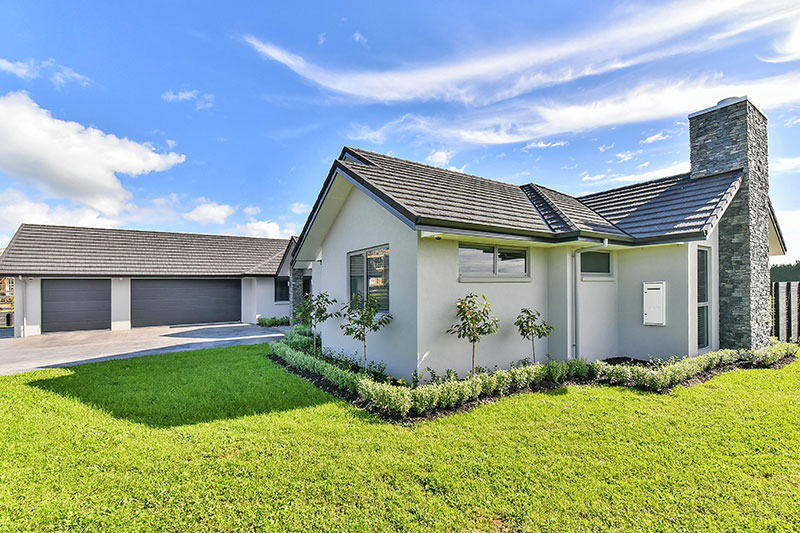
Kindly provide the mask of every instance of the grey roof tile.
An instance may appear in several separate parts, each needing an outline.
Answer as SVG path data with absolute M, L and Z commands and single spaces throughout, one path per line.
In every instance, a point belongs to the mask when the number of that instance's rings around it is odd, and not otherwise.
M 397 158 L 356 148 L 345 147 L 337 164 L 353 177 L 361 180 L 377 194 L 415 223 L 469 226 L 523 234 L 540 234 L 543 238 L 565 236 L 574 233 L 599 235 L 635 242 L 641 239 L 672 238 L 678 235 L 707 231 L 724 210 L 741 183 L 741 171 L 734 171 L 693 180 L 686 174 L 654 180 L 578 197 L 574 197 L 537 184 L 518 186 Z
M 620 229 L 637 238 L 646 238 L 704 231 L 715 221 L 740 185 L 742 173 L 738 170 L 696 179 L 690 178 L 688 173 L 635 184 L 596 193 L 578 198 L 582 203 L 591 208 Z
M 275 275 L 288 245 L 289 240 L 233 236 L 180 233 L 22 224 L 0 258 L 0 274 L 13 275 L 188 276 L 214 276 Z
M 508 230 L 530 232 L 553 233 L 546 222 L 518 186 L 384 155 L 355 148 L 346 148 L 358 157 L 372 164 L 361 164 L 347 160 L 339 162 L 347 171 L 364 179 L 376 187 L 387 197 L 406 209 L 414 217 L 440 220 L 469 225 L 482 225 Z

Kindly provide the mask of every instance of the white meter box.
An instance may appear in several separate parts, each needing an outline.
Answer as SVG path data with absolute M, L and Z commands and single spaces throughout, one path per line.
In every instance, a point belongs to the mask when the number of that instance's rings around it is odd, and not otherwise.
M 643 324 L 653 326 L 666 326 L 666 282 L 662 281 L 654 282 L 643 282 Z

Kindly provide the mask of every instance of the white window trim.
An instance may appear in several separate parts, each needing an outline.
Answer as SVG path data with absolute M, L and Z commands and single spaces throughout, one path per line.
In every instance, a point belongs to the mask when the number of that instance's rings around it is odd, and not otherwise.
M 493 258 L 493 273 L 489 274 L 474 274 L 462 275 L 459 268 L 458 282 L 463 283 L 508 283 L 531 282 L 531 266 L 530 249 L 522 247 L 514 246 L 497 245 L 480 243 L 464 242 L 459 241 L 458 246 L 490 246 L 494 247 Z M 498 273 L 498 252 L 499 248 L 525 251 L 525 274 L 521 276 L 515 273 L 507 274 Z
M 705 302 L 700 302 L 699 297 L 699 290 L 696 295 L 696 307 L 698 311 L 695 319 L 699 321 L 699 310 L 702 306 L 706 308 L 706 334 L 707 346 L 699 346 L 699 333 L 696 340 L 698 353 L 704 353 L 711 350 L 713 344 L 712 333 L 711 301 L 712 299 L 711 273 L 711 258 L 712 248 L 704 246 L 698 246 L 695 259 L 696 260 L 695 271 L 695 286 L 697 287 L 699 280 L 699 253 L 702 249 L 706 254 L 706 286 L 707 298 Z
M 581 281 L 590 282 L 612 282 L 616 280 L 616 266 L 615 262 L 616 258 L 614 253 L 609 250 L 595 250 L 599 253 L 609 253 L 609 265 L 610 273 L 588 273 L 580 272 L 581 277 Z M 581 269 L 582 267 L 582 254 L 578 254 L 581 256 Z
M 390 245 L 387 243 L 370 247 L 348 252 L 347 255 L 347 266 L 346 270 L 347 274 L 346 285 L 346 291 L 348 302 L 351 298 L 350 288 L 351 290 L 350 259 L 352 255 L 364 255 L 364 276 L 362 297 L 367 298 L 367 282 L 368 278 L 367 271 L 366 254 L 370 251 L 385 248 L 390 248 L 389 256 L 391 257 L 391 250 Z M 383 314 L 390 313 L 392 304 L 391 291 L 391 281 L 390 279 L 389 310 L 379 310 L 379 313 Z M 391 275 L 391 266 L 390 268 L 390 277 Z

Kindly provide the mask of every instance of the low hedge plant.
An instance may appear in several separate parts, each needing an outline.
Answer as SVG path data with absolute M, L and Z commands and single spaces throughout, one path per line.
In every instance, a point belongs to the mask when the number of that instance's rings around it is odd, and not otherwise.
M 460 380 L 451 370 L 443 377 L 432 374 L 432 382 L 414 387 L 374 379 L 372 375 L 336 364 L 303 352 L 301 345 L 309 350 L 311 338 L 292 331 L 284 341 L 270 344 L 272 353 L 292 367 L 321 376 L 341 389 L 356 395 L 370 406 L 394 417 L 403 418 L 411 414 L 419 416 L 441 409 L 453 409 L 472 401 L 483 398 L 506 395 L 513 392 L 544 385 L 559 386 L 568 381 L 583 383 L 605 383 L 615 385 L 631 386 L 650 391 L 666 391 L 705 372 L 733 364 L 755 367 L 768 367 L 787 357 L 800 355 L 800 346 L 791 343 L 774 341 L 768 346 L 759 350 L 720 350 L 686 358 L 637 364 L 612 365 L 601 361 L 592 363 L 579 359 L 564 361 L 550 361 L 545 364 L 524 362 L 509 369 L 480 370 Z
M 258 317 L 258 325 L 265 327 L 286 326 L 290 326 L 290 317 Z

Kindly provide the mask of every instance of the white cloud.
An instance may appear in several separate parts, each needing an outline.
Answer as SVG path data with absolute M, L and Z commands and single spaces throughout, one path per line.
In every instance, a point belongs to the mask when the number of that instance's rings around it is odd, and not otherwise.
M 624 151 L 616 154 L 617 162 L 620 163 L 628 161 L 632 159 L 636 156 L 642 153 L 642 149 L 637 151 Z
M 290 205 L 290 211 L 295 214 L 298 215 L 308 214 L 311 210 L 311 206 L 308 204 L 299 202 L 295 202 Z
M 525 146 L 524 149 L 540 149 L 552 147 L 559 147 L 567 145 L 567 141 L 560 140 L 562 141 L 547 142 L 545 141 L 539 141 L 530 143 Z
M 119 219 L 105 217 L 96 210 L 86 207 L 75 208 L 64 206 L 52 206 L 44 202 L 31 200 L 21 191 L 13 189 L 8 189 L 0 193 L 0 232 L 14 233 L 21 223 L 27 223 L 86 226 L 91 227 L 112 227 L 119 224 Z
M 253 216 L 258 214 L 261 212 L 261 208 L 257 206 L 248 206 L 243 209 L 244 213 L 249 216 Z
M 648 167 L 650 163 L 648 161 L 636 166 L 636 168 L 643 168 Z
M 208 109 L 214 106 L 215 95 L 208 93 L 202 93 L 197 90 L 183 90 L 176 93 L 170 90 L 161 95 L 162 99 L 167 102 L 171 102 L 194 101 L 196 110 Z
M 786 243 L 787 249 L 787 254 L 783 256 L 773 256 L 770 261 L 774 264 L 793 263 L 800 259 L 800 210 L 777 210 L 776 216 Z
M 775 46 L 776 56 L 769 58 L 765 58 L 764 61 L 775 63 L 780 63 L 800 60 L 800 17 L 797 17 L 794 21 L 790 32 L 783 39 L 776 42 Z
M 425 161 L 430 164 L 436 166 L 442 167 L 446 167 L 449 163 L 454 153 L 443 148 L 438 149 L 440 150 L 433 150 L 425 157 Z
M 199 205 L 191 211 L 183 215 L 187 220 L 201 224 L 224 224 L 228 217 L 235 212 L 235 208 L 226 204 L 219 204 L 215 202 L 209 202 Z
M 178 143 L 174 140 L 170 139 L 166 139 L 165 141 L 169 149 L 174 149 L 177 144 Z
M 800 124 L 800 117 L 792 117 L 785 122 L 785 126 L 787 127 L 791 127 Z
M 245 224 L 237 225 L 237 231 L 243 234 L 256 237 L 275 238 L 287 239 L 298 233 L 298 225 L 291 223 L 287 223 L 282 227 L 276 222 L 268 220 L 258 220 L 251 217 L 249 222 Z
M 552 136 L 586 131 L 599 128 L 681 116 L 711 106 L 725 96 L 747 94 L 765 111 L 786 105 L 800 103 L 800 71 L 750 81 L 724 82 L 721 77 L 693 79 L 663 79 L 650 81 L 634 87 L 623 87 L 615 94 L 607 86 L 590 93 L 580 93 L 581 101 L 569 100 L 563 101 L 530 99 L 490 106 L 483 109 L 466 111 L 451 119 L 413 115 L 408 114 L 375 129 L 357 125 L 350 136 L 356 139 L 371 139 L 382 142 L 388 135 L 407 134 L 435 139 L 440 142 L 492 145 L 525 142 Z M 610 148 L 602 145 L 601 152 Z
M 744 31 L 785 32 L 782 22 L 796 13 L 796 0 L 732 0 L 725 2 L 714 0 L 678 0 L 667 4 L 620 8 L 598 17 L 594 27 L 556 36 L 549 41 L 532 42 L 498 52 L 468 51 L 465 58 L 454 58 L 436 64 L 377 71 L 357 71 L 340 67 L 324 68 L 275 45 L 249 35 L 243 39 L 265 58 L 281 63 L 299 75 L 329 90 L 361 99 L 384 101 L 428 100 L 439 99 L 475 104 L 495 102 L 515 97 L 536 88 L 571 81 L 584 76 L 601 74 L 667 57 L 722 47 L 734 42 Z M 756 18 L 761 24 L 752 24 Z M 713 33 L 714 39 L 706 38 Z
M 582 177 L 581 180 L 584 181 L 588 181 L 590 182 L 602 180 L 602 179 L 606 178 L 606 174 L 603 174 L 591 175 L 587 172 L 584 172 Z
M 321 45 L 325 43 L 326 39 L 326 33 L 322 32 L 323 33 L 318 34 L 317 43 L 319 45 Z
M 38 77 L 38 72 L 36 67 L 32 60 L 23 61 L 15 61 L 13 62 L 6 59 L 0 58 L 0 71 L 8 73 L 23 79 L 32 79 Z
M 32 59 L 28 59 L 24 61 L 11 61 L 0 58 L 0 72 L 5 72 L 26 80 L 34 79 L 46 75 L 55 86 L 59 89 L 63 88 L 68 82 L 73 81 L 84 87 L 88 86 L 92 80 L 88 77 L 78 73 L 73 69 L 59 64 L 52 58 L 37 63 Z
M 184 161 L 186 156 L 173 153 L 162 154 L 155 152 L 149 144 L 139 143 L 72 122 L 56 119 L 46 110 L 39 107 L 26 93 L 14 92 L 0 97 L 0 172 L 25 183 L 39 187 L 43 192 L 77 202 L 108 216 L 117 216 L 130 198 L 130 193 L 123 187 L 116 174 L 135 176 L 166 170 Z
M 598 146 L 598 150 L 602 152 L 604 152 L 613 148 L 614 147 L 614 143 L 613 143 L 606 145 L 602 145 Z
M 611 175 L 588 176 L 583 178 L 583 181 L 593 181 L 603 183 L 630 183 L 655 179 L 672 176 L 689 172 L 690 168 L 689 163 L 684 162 L 675 163 L 670 166 L 652 170 L 638 174 L 622 175 L 613 174 Z
M 645 144 L 651 144 L 659 141 L 668 139 L 671 136 L 663 131 L 661 131 L 644 139 L 639 142 Z
M 793 173 L 795 172 L 800 173 L 800 157 L 781 157 L 773 159 L 770 163 L 769 170 L 775 173 Z
M 367 43 L 367 39 L 360 32 L 357 31 L 353 34 L 353 38 L 355 42 L 361 44 L 365 44 Z

